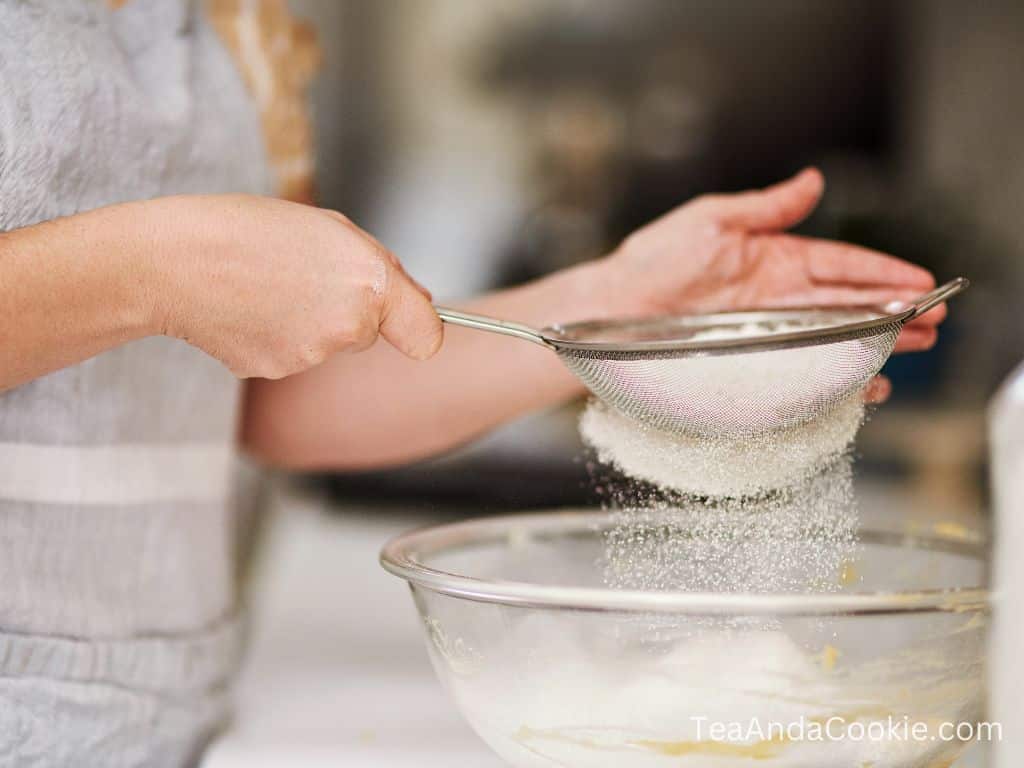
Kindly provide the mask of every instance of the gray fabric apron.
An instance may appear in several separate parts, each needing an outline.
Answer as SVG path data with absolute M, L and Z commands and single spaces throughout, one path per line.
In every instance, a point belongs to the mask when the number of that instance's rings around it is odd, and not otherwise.
M 130 344 L 0 395 L 0 766 L 192 766 L 227 714 L 228 690 L 239 646 L 231 470 L 238 401 L 238 383 L 216 362 L 175 339 L 153 338 Z M 268 192 L 270 179 L 255 111 L 231 59 L 194 5 L 186 0 L 135 0 L 116 13 L 95 0 L 0 0 L 0 230 L 7 230 L 121 201 L 179 193 Z

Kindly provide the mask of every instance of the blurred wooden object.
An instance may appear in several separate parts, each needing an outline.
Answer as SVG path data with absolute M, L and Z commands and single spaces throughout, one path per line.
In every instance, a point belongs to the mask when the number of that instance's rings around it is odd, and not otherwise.
M 983 487 L 979 480 L 986 455 L 986 437 L 985 414 L 981 408 L 950 409 L 931 406 L 883 406 L 863 428 L 857 443 L 858 452 L 869 461 L 891 462 L 907 469 L 909 473 L 908 490 L 940 515 L 959 510 L 971 510 L 974 514 L 984 506 Z

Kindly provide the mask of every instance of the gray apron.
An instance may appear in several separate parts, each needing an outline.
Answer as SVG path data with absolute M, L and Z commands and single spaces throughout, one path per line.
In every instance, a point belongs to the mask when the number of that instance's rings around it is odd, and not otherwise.
M 239 629 L 231 474 L 239 385 L 218 363 L 180 341 L 155 337 L 132 343 L 0 395 L 0 766 L 192 766 L 227 714 L 229 685 L 238 657 Z M 8 230 L 117 202 L 180 193 L 269 192 L 270 180 L 256 113 L 231 59 L 194 5 L 186 0 L 136 0 L 115 13 L 94 0 L 0 0 L 0 230 Z

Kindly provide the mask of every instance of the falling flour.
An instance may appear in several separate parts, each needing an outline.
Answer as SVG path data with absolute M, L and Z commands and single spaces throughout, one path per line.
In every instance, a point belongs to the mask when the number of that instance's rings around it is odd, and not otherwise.
M 617 589 L 692 591 L 712 593 L 789 593 L 832 592 L 842 588 L 844 566 L 855 557 L 857 520 L 852 481 L 852 458 L 842 453 L 825 468 L 795 484 L 754 496 L 738 497 L 691 496 L 616 477 L 605 477 L 601 485 L 614 523 L 605 533 L 604 582 Z
M 857 513 L 853 491 L 851 447 L 866 415 L 863 398 L 859 391 L 813 419 L 797 426 L 746 437 L 684 435 L 661 430 L 634 420 L 599 400 L 591 401 L 580 420 L 580 433 L 606 474 L 599 486 L 614 523 L 605 535 L 604 575 L 607 585 L 622 589 L 699 591 L 713 593 L 806 593 L 838 591 L 842 586 L 842 570 L 856 552 Z M 721 372 L 730 382 L 752 377 L 743 367 L 746 355 L 723 357 L 728 370 Z M 814 348 L 803 348 L 798 357 L 775 361 L 799 366 L 820 356 Z
M 835 627 L 825 618 L 789 623 L 776 616 L 706 616 L 667 612 L 618 616 L 612 632 L 571 634 L 559 623 L 542 644 L 532 635 L 541 628 L 517 625 L 530 639 L 509 644 L 551 656 L 543 664 L 532 654 L 526 667 L 502 666 L 502 681 L 482 693 L 481 701 L 498 703 L 475 724 L 514 765 L 636 766 L 691 765 L 695 768 L 730 768 L 754 764 L 787 768 L 907 768 L 949 764 L 957 745 L 836 738 L 824 743 L 738 737 L 716 742 L 697 732 L 695 721 L 793 722 L 849 715 L 860 722 L 881 720 L 899 695 L 884 687 L 894 675 L 886 670 L 879 680 L 862 680 L 834 643 Z M 580 421 L 581 435 L 598 460 L 588 466 L 612 523 L 604 532 L 602 567 L 605 584 L 614 589 L 687 591 L 711 594 L 831 594 L 851 587 L 848 565 L 860 556 L 851 446 L 865 418 L 864 404 L 859 392 L 811 421 L 787 430 L 741 439 L 682 436 L 648 427 L 595 400 L 589 404 Z M 742 369 L 742 355 L 722 362 L 723 387 L 748 375 L 753 404 L 758 386 L 769 392 L 772 384 Z M 545 685 L 536 687 L 519 684 L 531 668 L 544 669 Z M 810 354 L 789 359 L 799 366 Z M 908 663 L 896 658 L 894 670 Z

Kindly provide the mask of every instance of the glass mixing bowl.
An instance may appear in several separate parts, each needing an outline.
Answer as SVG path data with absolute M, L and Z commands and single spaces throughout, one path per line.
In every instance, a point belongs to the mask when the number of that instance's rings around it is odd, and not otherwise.
M 666 766 L 692 768 L 949 768 L 982 718 L 987 603 L 985 547 L 971 532 L 948 525 L 929 530 L 863 530 L 856 560 L 846 566 L 833 592 L 809 595 L 759 595 L 615 590 L 604 587 L 602 561 L 604 535 L 613 519 L 602 512 L 554 512 L 478 520 L 435 527 L 396 538 L 382 552 L 383 567 L 408 581 L 426 631 L 430 656 L 439 676 L 474 729 L 507 763 L 518 767 L 621 768 Z

